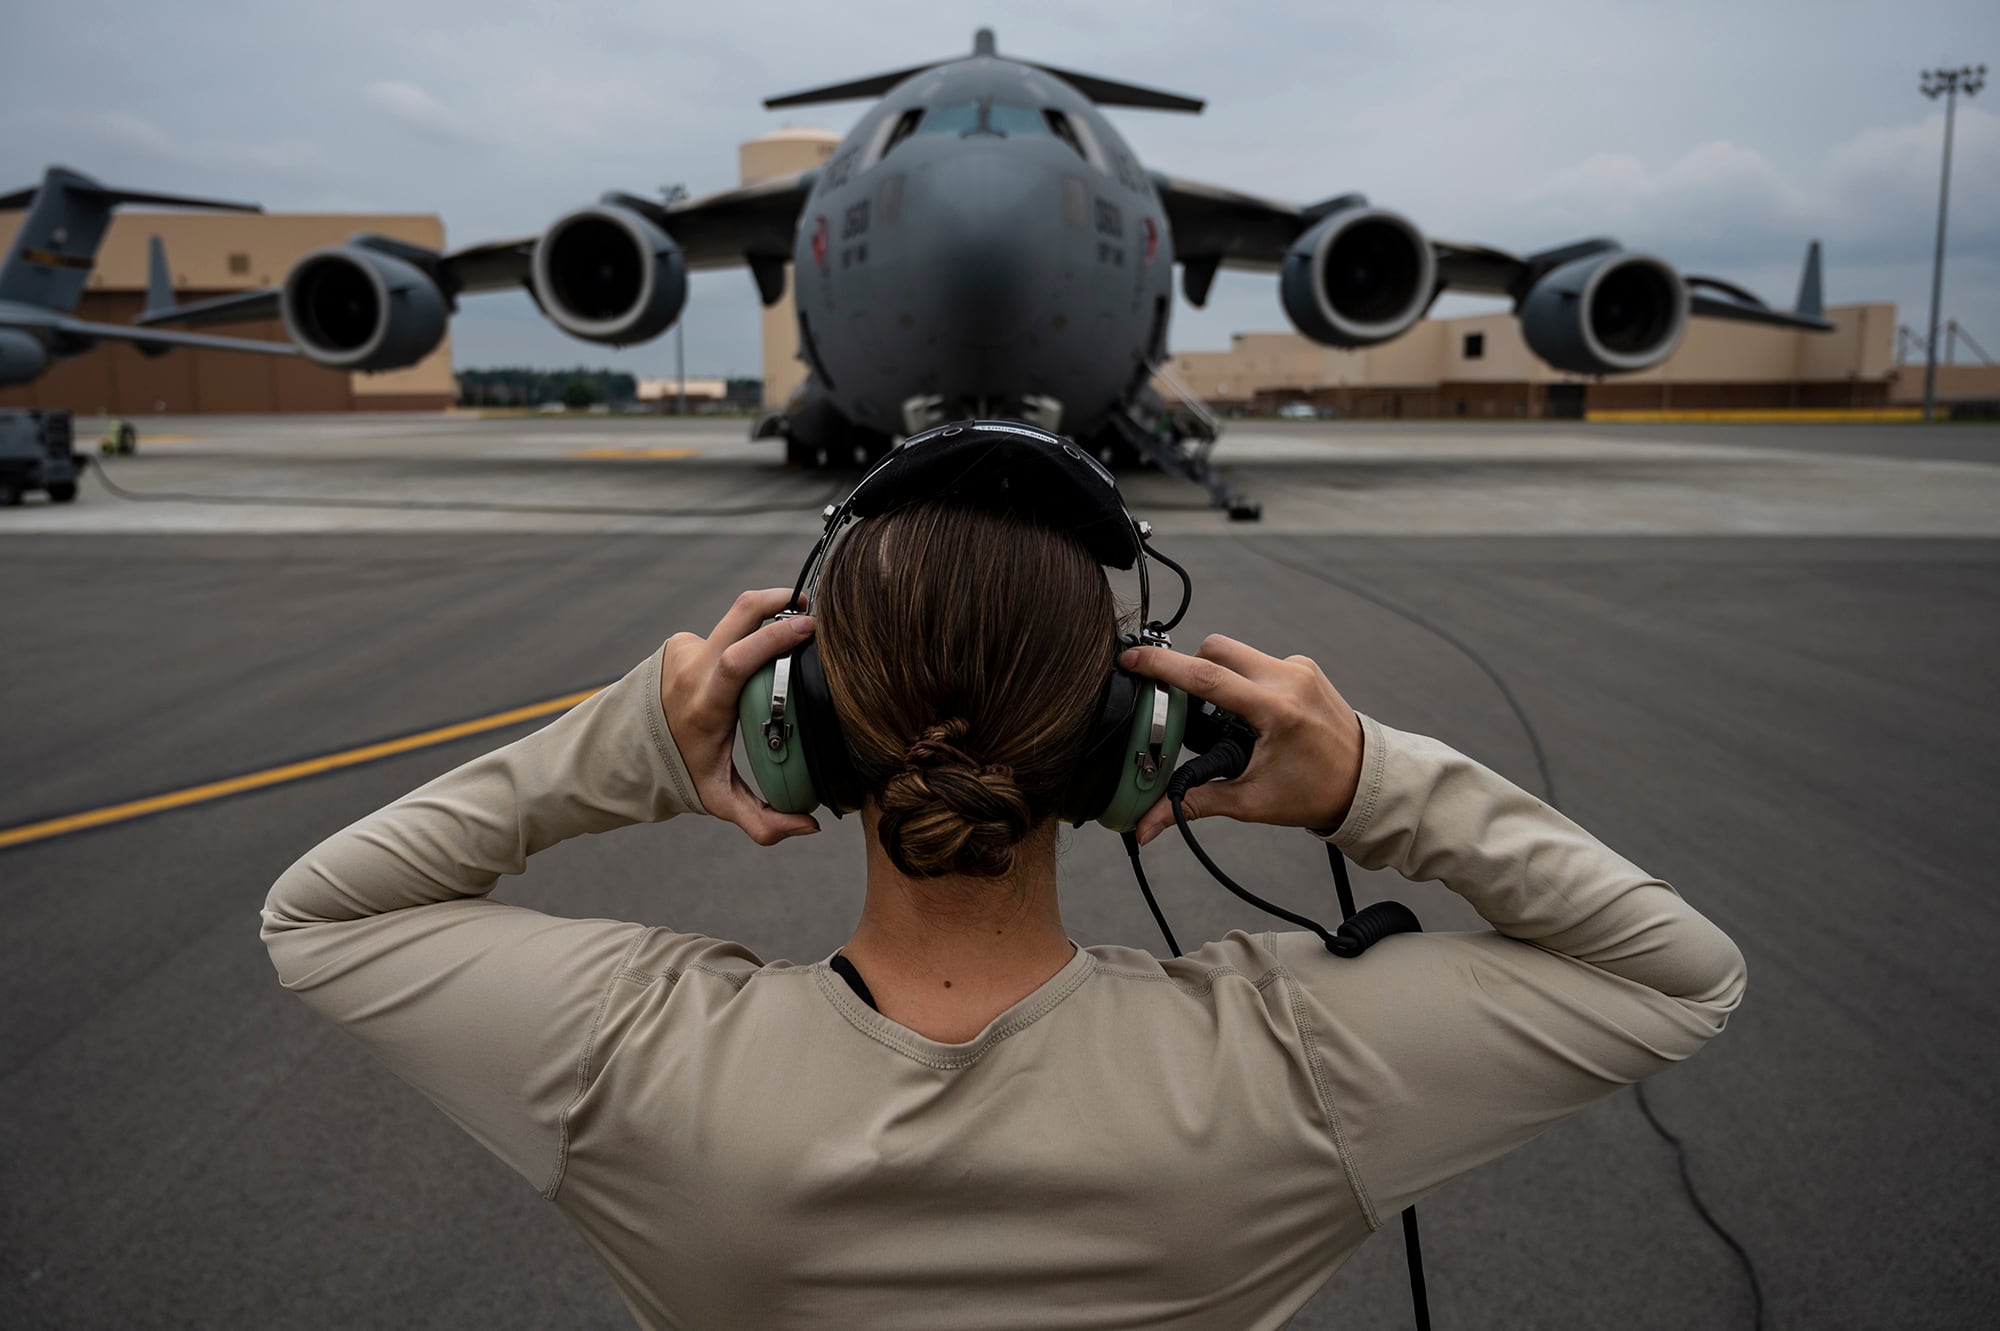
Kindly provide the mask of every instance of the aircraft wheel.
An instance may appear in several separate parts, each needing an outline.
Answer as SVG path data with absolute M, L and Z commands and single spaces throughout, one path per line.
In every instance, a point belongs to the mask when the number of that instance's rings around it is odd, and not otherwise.
M 47 487 L 47 493 L 50 500 L 55 503 L 64 504 L 74 501 L 78 492 L 76 483 L 72 481 L 52 484 Z
M 819 464 L 819 450 L 795 437 L 787 436 L 785 442 L 785 460 L 788 465 L 808 469 L 815 469 Z
M 1261 502 L 1239 499 L 1229 504 L 1228 515 L 1231 521 L 1260 521 L 1262 516 Z
M 0 507 L 11 507 L 19 504 L 23 493 L 21 485 L 15 480 L 0 481 Z
M 118 435 L 118 452 L 124 455 L 134 455 L 137 450 L 138 436 L 135 428 L 128 423 L 121 426 Z

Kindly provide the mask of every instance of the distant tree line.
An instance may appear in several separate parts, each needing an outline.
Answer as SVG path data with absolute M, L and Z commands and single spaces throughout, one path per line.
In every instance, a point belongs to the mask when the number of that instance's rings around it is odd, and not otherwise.
M 456 374 L 459 405 L 467 407 L 536 407 L 555 402 L 577 411 L 601 404 L 623 409 L 638 401 L 638 383 L 633 374 L 601 369 L 544 370 L 520 367 L 460 371 Z M 762 379 L 751 377 L 731 377 L 726 380 L 726 399 L 720 404 L 711 399 L 689 403 L 692 410 L 755 410 L 762 401 Z M 650 409 L 671 411 L 676 403 L 671 397 L 647 404 Z
M 633 374 L 603 369 L 544 370 L 521 367 L 460 371 L 457 375 L 459 405 L 471 407 L 529 407 L 558 402 L 576 410 L 599 404 L 623 404 L 636 400 L 637 384 Z

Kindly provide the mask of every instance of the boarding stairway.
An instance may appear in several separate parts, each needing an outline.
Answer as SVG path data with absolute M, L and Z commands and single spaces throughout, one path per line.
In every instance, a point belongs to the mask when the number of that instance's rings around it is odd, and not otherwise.
M 1150 384 L 1138 393 L 1124 411 L 1112 415 L 1112 427 L 1128 450 L 1166 472 L 1200 484 L 1208 491 L 1213 506 L 1226 510 L 1232 520 L 1253 521 L 1261 519 L 1261 504 L 1246 497 L 1222 480 L 1212 463 L 1212 453 L 1223 431 L 1223 422 L 1176 376 L 1166 362 L 1154 367 L 1154 376 L 1176 396 L 1176 404 L 1170 407 Z

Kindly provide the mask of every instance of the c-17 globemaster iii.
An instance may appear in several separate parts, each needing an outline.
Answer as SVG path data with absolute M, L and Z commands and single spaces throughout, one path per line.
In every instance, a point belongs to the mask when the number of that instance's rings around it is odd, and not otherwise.
M 525 285 L 551 321 L 580 339 L 619 346 L 658 337 L 682 312 L 690 270 L 747 265 L 766 305 L 783 297 L 787 261 L 795 276 L 798 343 L 809 377 L 762 431 L 784 437 L 789 461 L 807 464 L 879 453 L 896 437 L 954 417 L 1010 415 L 1074 436 L 1106 458 L 1143 458 L 1202 482 L 1237 516 L 1255 516 L 1208 468 L 1211 433 L 1194 414 L 1168 411 L 1149 384 L 1166 356 L 1175 263 L 1188 301 L 1201 306 L 1220 266 L 1275 270 L 1283 308 L 1298 331 L 1322 345 L 1359 348 L 1399 337 L 1448 289 L 1511 297 L 1529 347 L 1552 367 L 1582 374 L 1621 374 L 1653 367 L 1673 352 L 1691 315 L 1824 330 L 1814 256 L 1795 313 L 1778 313 L 1724 281 L 1683 276 L 1663 260 L 1596 238 L 1525 256 L 1426 237 L 1411 220 L 1351 192 L 1299 207 L 1147 171 L 1099 107 L 1199 112 L 1198 100 L 998 53 L 991 30 L 979 31 L 972 53 L 770 99 L 767 108 L 878 98 L 820 168 L 671 205 L 616 192 L 556 220 L 545 232 L 443 255 L 371 235 L 305 256 L 278 287 L 146 317 L 212 320 L 280 312 L 291 337 L 315 362 L 364 371 L 406 366 L 436 347 L 459 294 Z
M 33 382 L 55 361 L 79 355 L 106 341 L 128 341 L 149 356 L 184 347 L 297 355 L 291 345 L 85 321 L 74 317 L 115 205 L 136 203 L 242 212 L 261 212 L 257 205 L 107 187 L 69 168 L 50 166 L 39 185 L 0 196 L 0 211 L 28 210 L 0 265 L 0 387 Z M 15 502 L 23 489 L 44 489 L 59 503 L 76 497 L 68 414 L 0 410 L 0 504 Z M 171 287 L 158 237 L 151 244 L 148 307 L 156 312 L 171 305 Z

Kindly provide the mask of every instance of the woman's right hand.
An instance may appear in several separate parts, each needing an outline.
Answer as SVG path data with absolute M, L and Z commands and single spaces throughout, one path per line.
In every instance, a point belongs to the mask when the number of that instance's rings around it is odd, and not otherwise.
M 1364 743 L 1359 717 L 1313 660 L 1300 654 L 1280 660 L 1227 637 L 1210 634 L 1193 657 L 1157 646 L 1134 648 L 1121 655 L 1120 663 L 1137 674 L 1174 686 L 1236 714 L 1258 733 L 1251 762 L 1240 777 L 1196 787 L 1182 802 L 1187 817 L 1224 816 L 1248 822 L 1330 831 L 1344 821 L 1358 786 Z M 1170 803 L 1163 798 L 1142 817 L 1135 831 L 1142 845 L 1174 823 Z

